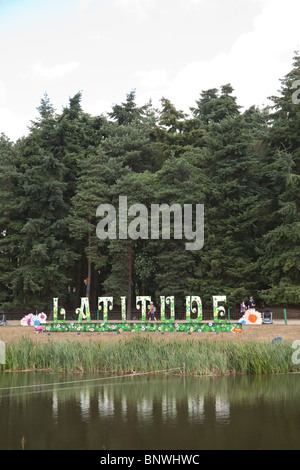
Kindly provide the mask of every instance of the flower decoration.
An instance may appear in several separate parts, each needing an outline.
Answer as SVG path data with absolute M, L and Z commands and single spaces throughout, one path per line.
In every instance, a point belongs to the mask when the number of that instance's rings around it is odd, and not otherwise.
M 248 309 L 239 321 L 240 323 L 248 325 L 253 325 L 262 324 L 262 319 L 261 312 L 259 312 L 254 309 Z
M 199 323 L 190 321 L 192 322 L 176 323 L 142 323 L 122 323 L 117 324 L 105 323 L 95 323 L 91 324 L 87 323 L 71 323 L 67 324 L 63 322 L 59 323 L 52 323 L 44 324 L 44 329 L 47 331 L 64 332 L 68 331 L 79 332 L 79 331 L 92 333 L 99 332 L 133 332 L 158 332 L 162 333 L 169 332 L 185 332 L 189 333 L 194 332 L 194 333 L 213 332 L 233 332 L 242 331 L 242 324 L 240 323 L 233 324 L 209 323 Z
M 35 315 L 32 313 L 30 313 L 25 316 L 21 319 L 20 324 L 23 326 L 37 326 L 41 324 L 45 324 L 47 319 L 47 315 L 43 312 L 42 312 L 37 315 Z
M 43 312 L 42 312 L 38 314 L 38 319 L 42 325 L 43 324 L 46 323 L 47 317 L 47 315 Z

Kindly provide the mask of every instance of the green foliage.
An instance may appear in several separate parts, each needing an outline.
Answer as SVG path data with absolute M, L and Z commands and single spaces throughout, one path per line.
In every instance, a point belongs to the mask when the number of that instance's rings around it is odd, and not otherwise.
M 64 297 L 69 279 L 67 273 L 68 268 L 73 265 L 76 258 L 68 238 L 68 229 L 67 220 L 68 208 L 63 199 L 65 185 L 62 181 L 64 166 L 52 155 L 40 155 L 40 163 L 29 168 L 24 173 L 19 175 L 18 183 L 22 190 L 22 197 L 20 201 L 20 208 L 25 217 L 25 222 L 20 232 L 23 241 L 19 251 L 18 266 L 11 277 L 13 292 L 16 304 L 22 307 L 40 308 L 48 304 L 52 297 L 57 293 Z
M 38 117 L 31 123 L 28 136 L 14 143 L 1 134 L 0 141 L 0 299 L 2 307 L 46 308 L 52 297 L 60 296 L 68 309 L 76 308 L 81 296 L 88 294 L 95 300 L 99 295 L 126 296 L 129 316 L 135 294 L 151 295 L 156 301 L 160 295 L 174 295 L 182 300 L 187 293 L 201 296 L 204 303 L 210 304 L 212 295 L 228 295 L 228 306 L 233 307 L 251 294 L 268 304 L 299 304 L 300 266 L 300 142 L 299 138 L 300 106 L 294 103 L 295 83 L 300 78 L 300 57 L 296 54 L 291 72 L 282 79 L 279 95 L 271 97 L 274 105 L 264 109 L 252 106 L 242 113 L 230 84 L 202 91 L 189 116 L 163 96 L 160 110 L 153 110 L 151 102 L 141 107 L 136 104 L 135 91 L 131 91 L 122 104 L 114 104 L 108 116 L 90 116 L 81 109 L 81 93 L 77 93 L 60 113 L 56 113 L 46 93 L 37 109 Z M 174 221 L 170 218 L 171 240 L 151 239 L 151 204 L 178 204 L 183 210 L 184 204 L 205 204 L 204 247 L 197 251 L 185 250 L 186 239 L 174 239 Z M 97 208 L 104 202 L 118 208 L 119 196 L 128 196 L 128 207 L 139 202 L 148 208 L 148 238 L 100 240 L 96 236 Z
M 9 304 L 12 299 L 12 295 L 10 281 L 10 276 L 14 271 L 17 265 L 17 261 L 18 243 L 19 239 L 17 234 L 18 222 L 16 218 L 15 181 L 17 172 L 18 156 L 11 141 L 10 141 L 2 134 L 0 137 L 0 198 L 1 202 L 0 209 L 0 301 L 4 306 Z
M 79 372 L 89 371 L 108 372 L 113 374 L 144 373 L 153 373 L 164 370 L 176 373 L 184 372 L 188 375 L 212 375 L 245 374 L 268 374 L 294 372 L 299 372 L 300 366 L 292 363 L 293 347 L 288 343 L 273 344 L 269 343 L 250 342 L 244 343 L 228 341 L 223 342 L 211 341 L 180 340 L 158 341 L 150 338 L 137 336 L 127 341 L 107 342 L 91 341 L 87 343 L 68 341 L 35 343 L 25 338 L 16 343 L 7 345 L 5 370 L 50 370 L 54 372 Z M 202 335 L 197 332 L 192 335 Z M 156 335 L 160 333 L 150 333 Z

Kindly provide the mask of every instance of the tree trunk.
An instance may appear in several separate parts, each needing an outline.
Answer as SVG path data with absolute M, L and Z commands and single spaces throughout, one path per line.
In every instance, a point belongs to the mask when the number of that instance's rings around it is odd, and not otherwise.
M 88 264 L 88 270 L 86 282 L 86 296 L 90 301 L 90 295 L 91 277 L 91 262 L 88 254 L 87 258 Z M 89 231 L 88 238 L 88 248 L 90 248 L 91 244 L 91 234 Z

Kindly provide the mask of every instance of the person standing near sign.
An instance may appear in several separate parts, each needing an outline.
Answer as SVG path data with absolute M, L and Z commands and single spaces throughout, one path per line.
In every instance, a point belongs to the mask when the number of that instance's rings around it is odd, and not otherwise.
M 256 305 L 255 300 L 254 301 L 253 296 L 250 296 L 250 298 L 248 302 L 248 309 L 255 309 Z
M 240 312 L 243 316 L 245 313 L 246 309 L 246 305 L 243 299 L 240 305 Z
M 150 317 L 150 321 L 157 321 L 156 316 L 155 318 L 156 307 L 155 307 L 153 302 L 151 302 L 150 310 L 149 313 Z

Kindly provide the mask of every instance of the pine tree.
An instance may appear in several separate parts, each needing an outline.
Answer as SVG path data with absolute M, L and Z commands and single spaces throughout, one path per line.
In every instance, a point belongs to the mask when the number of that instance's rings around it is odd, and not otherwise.
M 0 301 L 3 306 L 10 306 L 13 300 L 10 283 L 10 278 L 17 264 L 18 244 L 18 224 L 16 218 L 16 210 L 17 201 L 15 191 L 15 180 L 17 172 L 18 156 L 13 143 L 2 133 L 0 139 L 0 197 L 1 201 L 0 210 Z
M 155 119 L 154 114 L 150 104 L 142 107 L 137 107 L 135 100 L 135 92 L 131 92 L 127 97 L 127 102 L 120 105 L 113 105 L 113 111 L 108 115 L 114 119 L 105 126 L 105 137 L 100 144 L 108 156 L 118 159 L 124 167 L 127 166 L 135 172 L 152 171 L 154 155 L 153 149 L 150 145 Z
M 278 208 L 275 214 L 275 227 L 265 235 L 265 239 L 264 250 L 261 254 L 260 262 L 262 271 L 265 276 L 270 287 L 262 292 L 262 296 L 267 302 L 275 304 L 292 304 L 297 305 L 300 300 L 300 207 L 300 176 L 296 171 L 296 165 L 291 154 L 278 150 L 276 153 L 272 170 L 274 181 L 274 186 L 277 187 L 278 195 Z
M 293 68 L 281 81 L 280 95 L 271 97 L 274 104 L 270 109 L 274 111 L 270 115 L 271 120 L 268 137 L 267 160 L 268 158 L 267 175 L 268 186 L 272 189 L 272 210 L 268 230 L 264 239 L 264 249 L 261 253 L 260 262 L 261 268 L 265 278 L 265 283 L 269 288 L 263 289 L 262 296 L 267 302 L 279 304 L 298 304 L 300 299 L 300 266 L 299 262 L 300 248 L 300 201 L 299 197 L 300 181 L 300 140 L 299 136 L 300 120 L 300 104 L 294 100 L 295 86 L 300 87 L 300 58 L 298 54 L 294 57 Z
M 264 205 L 263 198 L 266 193 L 261 184 L 263 161 L 255 149 L 253 131 L 239 111 L 239 107 L 236 103 L 236 99 L 230 95 L 232 88 L 228 85 L 222 88 L 222 92 L 219 97 L 216 90 L 212 90 L 202 93 L 202 98 L 195 113 L 205 124 L 204 148 L 205 166 L 209 171 L 211 190 L 207 198 L 205 226 L 205 245 L 199 257 L 199 270 L 193 282 L 196 286 L 195 279 L 199 278 L 199 290 L 203 291 L 203 297 L 208 300 L 208 293 L 215 292 L 225 293 L 232 305 L 239 302 L 241 298 L 254 292 L 259 282 L 259 273 L 257 263 L 258 256 L 256 251 L 261 235 L 260 221 L 264 213 Z
M 76 289 L 75 304 L 78 304 L 80 294 L 91 298 L 91 306 L 95 306 L 93 301 L 97 294 L 103 289 L 102 284 L 110 269 L 110 262 L 108 254 L 108 240 L 98 240 L 96 233 L 97 220 L 96 215 L 98 206 L 112 202 L 112 188 L 118 178 L 129 170 L 123 168 L 121 162 L 106 155 L 100 145 L 97 151 L 92 152 L 86 159 L 81 160 L 79 169 L 80 173 L 77 180 L 76 193 L 72 199 L 72 205 L 69 220 L 69 224 L 71 235 L 78 247 L 78 251 L 81 255 L 78 263 L 79 275 L 77 276 Z M 82 292 L 83 284 L 83 279 L 86 279 L 86 291 Z
M 145 105 L 139 108 L 136 103 L 136 94 L 135 90 L 131 90 L 129 94 L 126 95 L 126 101 L 120 104 L 114 104 L 112 107 L 112 111 L 108 113 L 109 117 L 120 126 L 125 126 L 130 124 L 133 122 L 141 121 L 146 114 L 147 116 L 148 106 L 149 105 Z
M 178 300 L 178 305 L 182 308 L 186 293 L 189 288 L 190 281 L 194 273 L 196 252 L 187 250 L 185 244 L 191 241 L 186 239 L 184 232 L 184 205 L 188 204 L 193 206 L 193 213 L 197 204 L 204 204 L 205 200 L 204 193 L 204 182 L 200 171 L 183 158 L 172 156 L 166 160 L 162 168 L 156 173 L 154 181 L 154 202 L 159 205 L 167 204 L 170 209 L 177 206 L 182 215 L 182 222 L 181 233 L 176 234 L 176 229 L 180 230 L 180 227 L 174 225 L 174 219 L 172 213 L 170 220 L 171 231 L 169 240 L 162 239 L 162 232 L 164 229 L 163 222 L 161 219 L 160 232 L 160 240 L 151 240 L 150 246 L 154 252 L 154 258 L 156 270 L 150 286 L 155 289 L 156 302 L 159 300 L 159 295 L 176 296 Z M 195 224 L 195 214 L 193 214 L 193 221 Z
M 40 100 L 40 104 L 37 108 L 38 114 L 36 120 L 32 120 L 29 129 L 29 134 L 21 139 L 16 143 L 16 147 L 20 156 L 19 171 L 22 172 L 39 162 L 39 156 L 42 149 L 55 154 L 55 150 L 57 143 L 57 116 L 54 108 L 47 94 L 45 93 L 43 98 Z
M 172 155 L 179 157 L 183 155 L 186 151 L 192 147 L 201 145 L 201 138 L 205 131 L 202 129 L 198 119 L 191 119 L 181 110 L 177 110 L 173 103 L 169 100 L 165 98 L 161 98 L 161 105 L 162 107 L 153 134 L 153 141 L 152 146 L 155 152 L 155 169 L 158 170 L 162 167 L 163 163 Z
M 83 111 L 81 105 L 82 95 L 80 92 L 69 99 L 69 105 L 63 109 L 62 113 L 57 117 L 56 145 L 54 153 L 64 165 L 65 170 L 63 178 L 67 185 L 65 193 L 65 199 L 69 204 L 76 191 L 76 181 L 79 171 L 80 161 L 88 155 L 91 149 L 96 148 L 100 143 L 103 136 L 102 129 L 104 118 L 100 117 L 92 117 Z
M 270 136 L 270 144 L 271 148 L 285 151 L 292 154 L 296 165 L 296 170 L 298 174 L 300 171 L 300 137 L 299 133 L 300 123 L 300 110 L 298 97 L 300 86 L 300 57 L 297 51 L 293 61 L 293 68 L 281 81 L 280 95 L 270 97 L 274 104 L 270 109 L 274 111 L 270 114 L 271 121 Z
M 221 94 L 219 94 L 219 90 L 215 88 L 201 92 L 200 99 L 196 101 L 197 107 L 192 107 L 191 110 L 194 116 L 205 126 L 214 123 L 220 123 L 224 118 L 238 116 L 240 108 L 236 103 L 237 99 L 232 95 L 233 89 L 229 83 L 225 85 L 221 86 Z
M 19 185 L 22 189 L 22 197 L 20 201 L 20 208 L 25 216 L 25 223 L 21 231 L 22 239 L 19 256 L 19 264 L 13 275 L 12 281 L 15 304 L 23 308 L 46 308 L 52 304 L 52 297 L 59 297 L 66 299 L 70 280 L 69 273 L 76 259 L 76 255 L 72 249 L 70 243 L 67 219 L 68 207 L 63 199 L 65 186 L 62 180 L 64 169 L 62 163 L 51 154 L 40 154 L 39 162 L 18 176 Z
M 143 249 L 143 241 L 138 234 L 136 239 L 132 237 L 130 231 L 131 223 L 135 221 L 139 214 L 135 216 L 128 216 L 127 227 L 120 220 L 120 215 L 117 209 L 117 228 L 116 239 L 110 240 L 108 247 L 109 258 L 111 268 L 108 276 L 104 283 L 104 288 L 109 294 L 117 299 L 124 295 L 127 299 L 127 319 L 131 318 L 136 282 L 134 268 L 136 255 L 140 253 Z M 149 173 L 136 173 L 131 170 L 126 172 L 116 180 L 116 184 L 111 187 L 112 204 L 116 209 L 119 208 L 119 196 L 126 196 L 128 209 L 134 204 L 140 204 L 147 205 L 147 200 L 152 195 L 151 180 Z M 120 238 L 119 230 L 120 226 L 124 234 Z M 135 231 L 139 232 L 143 229 L 138 225 Z

